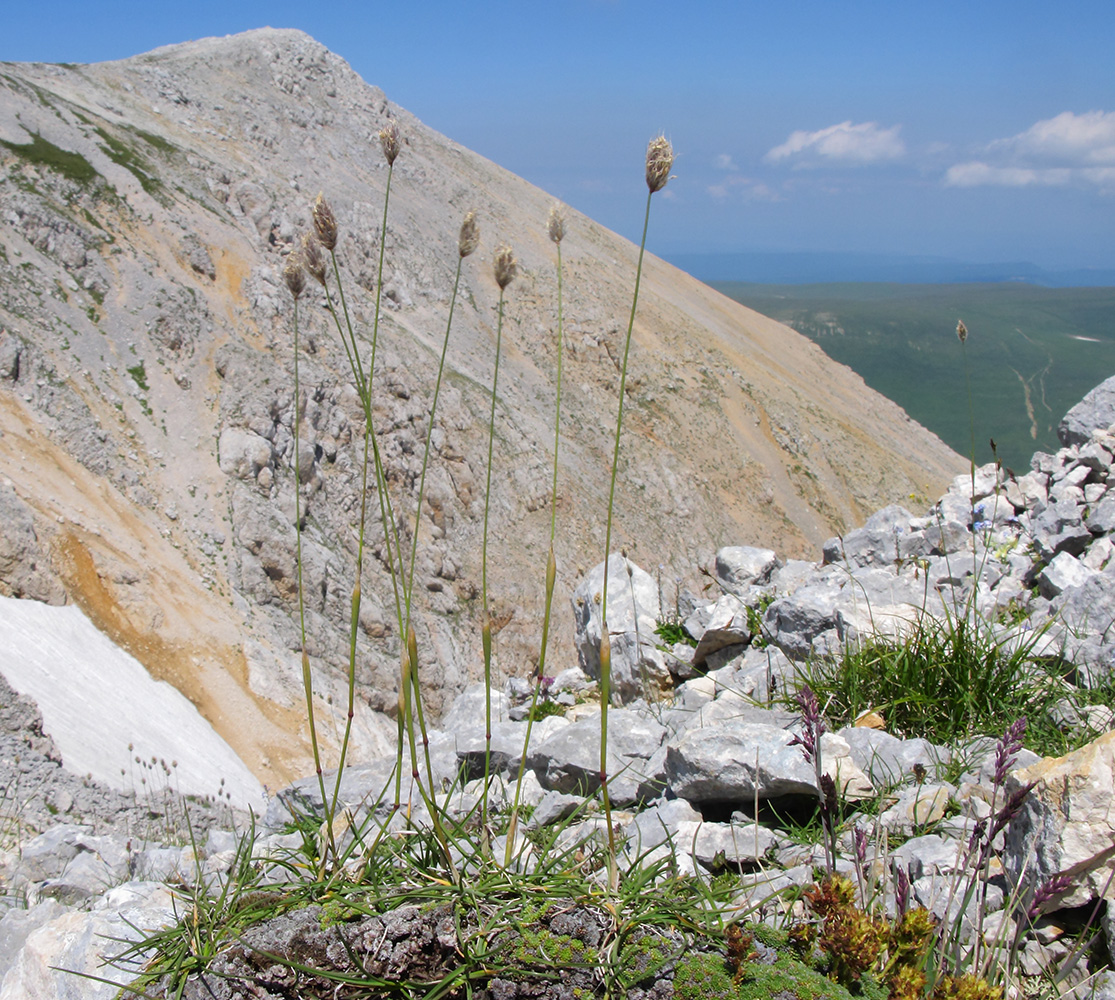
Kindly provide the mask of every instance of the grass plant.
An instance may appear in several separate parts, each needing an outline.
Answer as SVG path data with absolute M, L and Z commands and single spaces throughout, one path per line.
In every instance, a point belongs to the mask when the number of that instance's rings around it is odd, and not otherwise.
M 604 578 L 601 601 L 600 690 L 601 711 L 600 722 L 600 785 L 609 841 L 609 884 L 615 889 L 618 883 L 615 840 L 611 817 L 611 802 L 608 787 L 607 753 L 608 713 L 611 697 L 611 648 L 607 616 L 608 585 L 615 492 L 619 461 L 628 363 L 639 292 L 653 194 L 665 188 L 669 178 L 674 156 L 672 146 L 664 136 L 658 136 L 648 144 L 646 156 L 646 181 L 648 190 L 632 300 L 620 372 L 616 426 L 606 519 L 604 554 Z
M 529 746 L 534 723 L 539 713 L 538 699 L 546 681 L 545 668 L 557 567 L 554 549 L 556 534 L 556 516 L 557 512 L 563 348 L 563 274 L 561 254 L 561 244 L 565 234 L 565 218 L 559 207 L 555 205 L 551 208 L 547 223 L 548 236 L 555 246 L 557 285 L 557 315 L 555 413 L 552 481 L 551 485 L 549 546 L 546 565 L 544 609 L 538 662 L 534 672 L 532 696 L 524 739 L 524 749 Z M 521 754 L 507 839 L 505 864 L 510 865 L 517 830 L 521 794 L 526 764 L 526 753 Z
M 488 548 L 491 481 L 495 427 L 495 416 L 504 314 L 505 291 L 515 276 L 518 264 L 510 246 L 503 244 L 495 250 L 493 266 L 495 279 L 499 289 L 497 313 L 497 327 L 490 406 L 483 527 L 481 572 L 482 582 L 482 635 L 485 699 L 485 738 L 484 781 L 481 824 L 482 836 L 486 845 L 489 829 L 488 800 L 488 785 L 490 780 L 492 715 L 491 700 L 492 656 L 492 623 L 488 592 Z
M 951 612 L 939 617 L 924 613 L 916 616 L 901 640 L 880 636 L 864 638 L 846 648 L 836 663 L 813 661 L 806 668 L 807 681 L 832 718 L 849 725 L 867 711 L 880 712 L 892 733 L 924 737 L 933 743 L 954 746 L 1001 731 L 1021 717 L 1031 720 L 1028 746 L 1041 753 L 1058 757 L 1095 737 L 1086 727 L 1064 730 L 1057 725 L 1054 710 L 1058 703 L 1115 705 L 1110 684 L 1079 688 L 1068 682 L 1069 668 L 1063 661 L 1042 656 L 1043 640 L 1050 626 L 998 628 L 975 615 L 962 618 Z

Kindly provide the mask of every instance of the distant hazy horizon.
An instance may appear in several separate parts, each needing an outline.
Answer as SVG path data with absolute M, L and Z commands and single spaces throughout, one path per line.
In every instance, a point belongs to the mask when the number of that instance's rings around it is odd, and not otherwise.
M 947 257 L 892 254 L 848 253 L 811 251 L 789 252 L 751 250 L 725 253 L 668 253 L 663 256 L 671 263 L 702 281 L 797 285 L 843 283 L 960 284 L 1011 282 L 1058 288 L 1085 287 L 1115 287 L 1115 268 L 1045 269 L 1029 261 L 973 261 Z
M 9 4 L 0 36 L 0 60 L 84 63 L 123 58 L 163 45 L 266 26 L 301 28 L 348 61 L 363 78 L 435 129 L 507 168 L 631 239 L 638 240 L 643 216 L 642 156 L 647 140 L 662 129 L 676 148 L 675 178 L 657 199 L 648 246 L 661 256 L 740 252 L 762 247 L 776 253 L 869 254 L 942 257 L 978 263 L 1025 261 L 1043 270 L 1115 269 L 1115 77 L 1110 68 L 1115 8 L 1108 0 L 1084 0 L 1055 9 L 1040 0 L 943 1 L 930 5 L 807 0 L 777 5 L 721 0 L 683 5 L 656 0 L 568 0 L 554 5 L 440 0 L 399 5 L 371 0 L 311 5 L 285 0 L 159 4 L 104 0 L 93 8 L 76 0 L 44 0 L 30 5 Z

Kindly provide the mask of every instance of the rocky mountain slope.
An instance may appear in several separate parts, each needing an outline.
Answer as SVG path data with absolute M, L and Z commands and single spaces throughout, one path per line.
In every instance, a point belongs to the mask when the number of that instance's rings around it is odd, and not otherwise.
M 406 140 L 392 179 L 375 427 L 400 509 L 413 502 L 431 385 L 448 308 L 459 221 L 470 208 L 478 212 L 484 244 L 464 266 L 422 533 L 419 643 L 430 704 L 436 712 L 479 671 L 479 537 L 497 289 L 490 273 L 491 250 L 503 239 L 515 245 L 522 271 L 509 290 L 493 484 L 493 599 L 500 624 L 496 663 L 503 674 L 524 674 L 537 654 L 552 454 L 556 278 L 545 229 L 549 196 L 426 127 L 358 77 L 343 60 L 298 31 L 266 30 L 172 46 L 120 62 L 78 66 L 0 64 L 0 589 L 15 596 L 78 604 L 99 628 L 192 700 L 260 778 L 275 787 L 307 770 L 294 598 L 292 304 L 280 278 L 282 255 L 308 224 L 311 200 L 322 189 L 337 211 L 351 307 L 366 330 L 374 310 L 375 266 L 386 170 L 374 136 L 393 117 Z M 964 463 L 942 443 L 795 332 L 729 301 L 661 261 L 649 257 L 636 321 L 615 541 L 670 582 L 726 544 L 761 544 L 800 556 L 890 501 L 935 494 Z M 575 662 L 566 599 L 582 570 L 600 560 L 622 337 L 634 274 L 635 247 L 572 211 L 565 243 L 566 378 L 559 508 L 559 609 L 554 671 Z M 302 359 L 304 437 L 315 458 L 306 483 L 310 653 L 326 716 L 346 657 L 363 418 L 321 301 L 310 299 Z M 384 710 L 394 703 L 397 642 L 382 564 L 365 565 L 359 635 L 360 753 L 383 750 Z

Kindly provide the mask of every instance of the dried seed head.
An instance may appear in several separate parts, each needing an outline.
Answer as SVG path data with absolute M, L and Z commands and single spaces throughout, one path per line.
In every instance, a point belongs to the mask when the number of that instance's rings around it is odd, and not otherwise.
M 460 230 L 458 244 L 459 255 L 462 259 L 470 255 L 478 248 L 480 241 L 480 234 L 475 211 L 469 211 L 463 220 Z
M 556 244 L 560 244 L 565 234 L 565 223 L 564 216 L 559 206 L 556 203 L 550 210 L 548 220 L 548 234 L 550 239 Z
M 314 203 L 312 212 L 314 227 L 318 240 L 323 248 L 328 251 L 334 250 L 337 242 L 338 230 L 337 222 L 333 212 L 320 192 Z
M 301 255 L 303 265 L 308 273 L 320 284 L 324 287 L 326 280 L 326 268 L 319 241 L 314 234 L 306 233 L 302 237 Z
M 299 299 L 305 289 L 306 277 L 300 253 L 296 250 L 288 254 L 283 271 L 283 278 L 290 292 L 295 300 Z
M 660 135 L 648 144 L 646 156 L 646 181 L 651 194 L 664 188 L 669 178 L 674 156 L 671 144 L 665 137 Z
M 959 340 L 962 344 L 965 343 L 968 335 L 967 329 L 963 321 L 958 321 L 956 332 Z
M 378 134 L 382 149 L 389 166 L 393 165 L 400 151 L 401 145 L 400 133 L 396 122 L 391 120 Z
M 501 290 L 505 289 L 515 277 L 518 264 L 511 247 L 506 244 L 501 244 L 495 251 L 493 262 L 495 279 Z

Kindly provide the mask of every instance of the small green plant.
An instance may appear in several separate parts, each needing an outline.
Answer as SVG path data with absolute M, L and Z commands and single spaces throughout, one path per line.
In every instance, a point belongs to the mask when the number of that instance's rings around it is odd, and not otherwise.
M 555 716 L 563 716 L 566 711 L 565 707 L 555 701 L 548 699 L 543 699 L 536 702 L 529 710 L 528 717 L 531 722 L 538 722 L 548 717 Z
M 670 647 L 681 644 L 696 648 L 697 642 L 688 632 L 682 623 L 669 620 L 660 620 L 653 632 L 663 640 L 666 647 Z
M 141 359 L 139 363 L 133 366 L 126 368 L 127 372 L 141 391 L 146 392 L 150 392 L 150 387 L 147 381 L 147 376 L 144 363 Z

